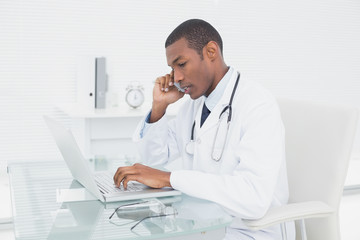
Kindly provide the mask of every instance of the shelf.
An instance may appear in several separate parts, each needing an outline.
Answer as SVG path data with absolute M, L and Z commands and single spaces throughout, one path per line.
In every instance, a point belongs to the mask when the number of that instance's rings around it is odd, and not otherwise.
M 58 105 L 57 108 L 73 118 L 113 118 L 136 117 L 142 117 L 146 115 L 151 109 L 151 105 L 145 104 L 140 107 L 135 109 L 125 104 L 121 105 L 117 107 L 113 107 L 102 109 L 96 109 L 94 108 L 90 109 L 79 105 L 75 103 L 70 105 Z M 169 106 L 167 113 L 168 116 L 175 116 L 178 110 L 177 106 Z
M 114 107 L 102 109 L 94 109 L 96 108 L 91 109 L 85 108 L 75 104 L 74 105 L 62 106 L 58 106 L 59 109 L 68 115 L 73 118 L 107 118 L 130 117 L 139 117 L 143 116 L 149 112 L 150 108 L 151 107 L 142 106 L 139 108 L 135 109 L 128 106 L 123 105 L 125 106 Z

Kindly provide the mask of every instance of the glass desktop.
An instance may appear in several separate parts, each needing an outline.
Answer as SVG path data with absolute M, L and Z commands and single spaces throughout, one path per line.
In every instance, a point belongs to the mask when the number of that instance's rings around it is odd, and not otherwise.
M 123 202 L 103 203 L 97 200 L 82 187 L 71 175 L 64 162 L 60 161 L 48 161 L 46 162 L 29 162 L 13 163 L 8 166 L 13 209 L 14 230 L 16 239 L 49 239 L 53 240 L 64 239 L 135 239 L 180 238 L 196 233 L 204 233 L 218 229 L 223 229 L 231 223 L 232 219 L 218 204 L 185 195 L 170 197 L 150 199 L 152 202 L 160 202 L 162 211 L 158 211 L 152 206 L 142 205 L 124 208 L 119 207 L 133 202 L 149 201 L 149 199 L 143 199 Z M 89 161 L 94 170 L 100 170 L 111 169 L 114 165 L 123 164 L 120 162 L 114 162 L 110 163 L 104 159 Z M 120 208 L 110 220 L 109 218 L 116 208 Z M 154 217 L 163 214 L 164 216 Z

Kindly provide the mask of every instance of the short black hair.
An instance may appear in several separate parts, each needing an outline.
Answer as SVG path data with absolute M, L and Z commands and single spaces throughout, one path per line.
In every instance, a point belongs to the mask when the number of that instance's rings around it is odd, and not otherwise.
M 203 20 L 199 19 L 191 19 L 182 23 L 172 31 L 172 32 L 168 37 L 165 43 L 165 48 L 166 48 L 182 38 L 186 39 L 188 43 L 188 47 L 193 49 L 197 51 L 202 60 L 203 58 L 202 49 L 211 41 L 215 41 L 220 47 L 221 54 L 223 54 L 223 45 L 221 37 L 217 30 L 213 26 L 207 22 Z

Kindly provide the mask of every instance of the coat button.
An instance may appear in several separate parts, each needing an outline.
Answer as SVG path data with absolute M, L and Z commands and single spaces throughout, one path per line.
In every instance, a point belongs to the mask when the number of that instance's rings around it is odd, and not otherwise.
M 199 137 L 197 140 L 198 145 L 199 144 L 201 144 L 201 139 Z

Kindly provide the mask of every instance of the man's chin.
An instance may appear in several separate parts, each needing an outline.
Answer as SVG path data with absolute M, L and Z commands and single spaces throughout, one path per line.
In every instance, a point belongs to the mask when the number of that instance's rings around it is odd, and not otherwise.
M 198 99 L 198 98 L 202 96 L 198 96 L 193 94 L 189 94 L 190 98 L 194 100 Z

